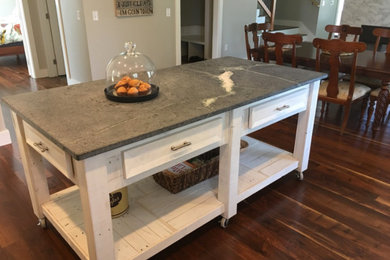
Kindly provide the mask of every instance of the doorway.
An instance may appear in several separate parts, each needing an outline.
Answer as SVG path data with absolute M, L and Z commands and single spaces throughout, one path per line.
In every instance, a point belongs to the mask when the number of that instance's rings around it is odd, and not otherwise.
M 56 7 L 55 0 L 46 0 L 46 4 L 49 18 L 48 20 L 49 24 L 52 45 L 53 47 L 53 62 L 54 76 L 59 76 L 64 75 L 66 74 L 64 62 L 64 56 L 62 50 L 63 50 L 61 42 L 59 27 Z
M 184 63 L 193 62 L 207 59 L 216 58 L 221 56 L 222 20 L 222 6 L 223 0 L 196 0 L 192 1 L 182 0 L 176 0 L 176 51 L 176 61 L 177 65 Z
M 212 1 L 208 0 L 195 0 L 191 1 L 181 0 L 180 6 L 181 28 L 181 60 L 182 64 L 199 61 L 206 59 L 210 59 L 211 55 L 211 43 L 212 23 L 211 25 L 212 17 Z
M 65 75 L 64 56 L 63 56 L 60 38 L 55 0 L 48 0 L 33 2 L 25 0 L 18 0 L 22 29 L 22 33 L 24 44 L 29 74 L 32 78 L 51 77 L 55 77 L 61 75 Z

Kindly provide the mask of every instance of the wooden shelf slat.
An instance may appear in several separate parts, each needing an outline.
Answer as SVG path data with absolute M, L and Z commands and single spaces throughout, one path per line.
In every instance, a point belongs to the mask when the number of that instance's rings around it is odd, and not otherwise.
M 209 188 L 217 181 L 212 179 L 198 184 L 178 194 L 172 194 L 158 185 L 149 177 L 128 187 L 129 191 L 129 211 L 121 217 L 112 220 L 116 254 L 117 259 L 128 259 L 139 258 L 144 259 L 163 249 L 192 231 L 223 213 L 223 204 L 217 200 L 214 190 Z M 43 205 L 45 215 L 82 259 L 88 259 L 88 252 L 80 198 L 78 189 L 72 187 L 65 191 L 59 196 Z
M 298 160 L 293 157 L 292 154 L 286 151 L 259 141 L 247 136 L 241 138 L 250 144 L 245 150 L 241 152 L 240 158 L 240 162 L 238 196 L 238 201 L 241 201 L 292 171 L 298 167 Z

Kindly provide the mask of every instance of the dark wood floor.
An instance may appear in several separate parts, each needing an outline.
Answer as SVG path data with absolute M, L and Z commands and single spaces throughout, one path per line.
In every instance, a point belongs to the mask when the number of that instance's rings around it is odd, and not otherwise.
M 342 137 L 338 134 L 341 112 L 337 106 L 332 106 L 327 116 L 322 121 L 317 117 L 315 126 L 309 167 L 303 181 L 297 181 L 294 174 L 290 174 L 239 204 L 238 214 L 231 219 L 227 229 L 220 229 L 217 218 L 157 255 L 153 259 L 390 259 L 390 163 L 388 158 L 390 154 L 390 127 L 384 127 L 375 138 L 359 122 L 359 106 L 355 107 L 350 119 L 346 132 Z M 52 228 L 44 230 L 36 226 L 37 221 L 32 211 L 28 193 L 23 177 L 23 171 L 19 157 L 13 145 L 0 146 L 0 259 L 79 259 Z M 11 59 L 0 59 L 0 96 L 57 86 L 64 83 L 64 78 L 34 80 L 28 78 L 24 64 L 18 65 Z M 290 118 L 256 133 L 253 136 L 290 151 L 293 147 L 296 122 L 296 118 Z M 71 184 L 54 169 L 48 166 L 47 174 L 52 192 Z

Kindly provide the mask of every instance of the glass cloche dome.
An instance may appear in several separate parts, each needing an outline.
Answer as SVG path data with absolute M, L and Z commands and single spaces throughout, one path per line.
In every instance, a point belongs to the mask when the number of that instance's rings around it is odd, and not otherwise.
M 135 79 L 152 85 L 152 81 L 155 74 L 155 66 L 150 58 L 143 54 L 136 52 L 136 44 L 132 42 L 126 42 L 124 47 L 126 51 L 111 59 L 106 68 L 106 80 L 108 86 L 115 85 L 119 82 L 124 79 L 126 80 Z

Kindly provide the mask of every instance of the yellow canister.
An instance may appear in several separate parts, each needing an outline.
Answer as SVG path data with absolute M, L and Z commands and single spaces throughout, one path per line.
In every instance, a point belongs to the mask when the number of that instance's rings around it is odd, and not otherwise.
M 115 218 L 120 216 L 124 214 L 128 211 L 129 206 L 128 202 L 128 198 L 127 187 L 123 187 L 123 188 L 117 190 L 109 194 L 110 198 L 111 214 L 112 217 Z

